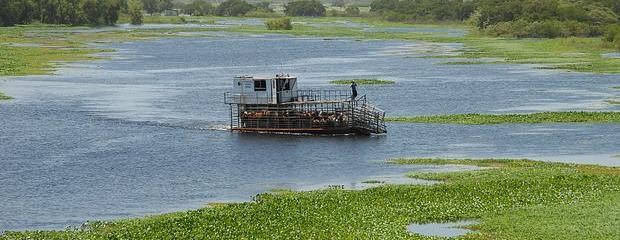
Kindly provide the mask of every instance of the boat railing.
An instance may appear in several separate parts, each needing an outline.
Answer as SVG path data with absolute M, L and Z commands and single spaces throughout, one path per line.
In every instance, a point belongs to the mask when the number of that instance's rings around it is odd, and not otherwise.
M 273 102 L 273 97 L 271 96 L 265 96 L 264 94 L 250 93 L 242 93 L 230 92 L 226 92 L 224 95 L 224 103 L 227 104 L 269 104 Z
M 351 110 L 351 114 L 353 121 L 351 121 L 351 127 L 359 130 L 360 131 L 371 133 L 385 133 L 386 131 L 385 120 L 385 112 L 382 110 L 372 105 L 368 104 L 365 94 L 359 98 L 352 102 Z
M 265 93 L 249 93 L 227 92 L 224 95 L 224 102 L 227 104 L 273 104 L 275 99 L 279 99 L 278 103 L 295 102 L 334 102 L 351 101 L 351 92 L 347 90 L 335 89 L 327 89 L 325 90 L 303 90 L 285 91 L 277 92 L 276 98 L 272 95 L 265 95 Z M 285 100 L 280 96 L 286 96 Z
M 296 96 L 298 101 L 302 102 L 307 101 L 350 101 L 352 96 L 350 90 L 332 89 L 328 89 L 324 90 L 299 90 L 295 91 L 294 96 Z

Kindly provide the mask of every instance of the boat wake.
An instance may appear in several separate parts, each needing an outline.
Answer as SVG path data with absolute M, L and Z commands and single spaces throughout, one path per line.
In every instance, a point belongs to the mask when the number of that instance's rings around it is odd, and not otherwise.
M 165 121 L 149 120 L 133 120 L 113 118 L 99 117 L 99 120 L 101 120 L 118 124 L 129 125 L 149 126 L 158 127 L 170 128 L 192 130 L 199 130 L 222 131 L 230 131 L 230 125 L 224 122 L 220 121 L 215 121 L 193 120 L 189 119 L 185 120 Z

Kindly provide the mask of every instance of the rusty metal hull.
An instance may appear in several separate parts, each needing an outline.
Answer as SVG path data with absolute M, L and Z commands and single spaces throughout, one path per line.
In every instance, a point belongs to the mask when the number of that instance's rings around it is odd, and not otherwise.
M 233 131 L 244 132 L 267 133 L 292 134 L 301 134 L 324 135 L 345 135 L 349 134 L 362 135 L 370 135 L 371 133 L 362 129 L 346 128 L 244 128 L 236 127 L 230 129 Z

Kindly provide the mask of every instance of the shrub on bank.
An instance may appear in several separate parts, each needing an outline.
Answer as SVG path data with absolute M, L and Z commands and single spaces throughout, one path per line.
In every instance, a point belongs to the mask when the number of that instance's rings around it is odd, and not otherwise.
M 609 25 L 605 30 L 605 32 L 603 38 L 606 42 L 610 44 L 615 48 L 619 50 L 620 50 L 620 24 L 615 24 L 617 25 Z
M 578 36 L 587 37 L 601 34 L 600 27 L 590 25 L 582 22 L 572 21 L 560 21 L 556 20 L 536 21 L 531 22 L 523 20 L 518 20 L 516 21 L 500 22 L 486 27 L 483 32 L 489 35 L 497 36 L 522 37 L 544 37 L 548 38 L 563 37 Z
M 292 26 L 290 18 L 283 17 L 281 18 L 271 19 L 266 22 L 266 26 L 268 30 L 291 30 L 292 28 Z
M 359 7 L 355 6 L 347 6 L 345 10 L 345 13 L 350 16 L 356 16 L 360 15 L 360 11 Z

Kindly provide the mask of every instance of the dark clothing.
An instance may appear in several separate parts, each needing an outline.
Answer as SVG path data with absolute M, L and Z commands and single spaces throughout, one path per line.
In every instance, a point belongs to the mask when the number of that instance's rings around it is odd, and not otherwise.
M 352 100 L 354 100 L 357 96 L 358 94 L 356 88 L 357 84 L 353 82 L 351 85 L 352 93 Z

